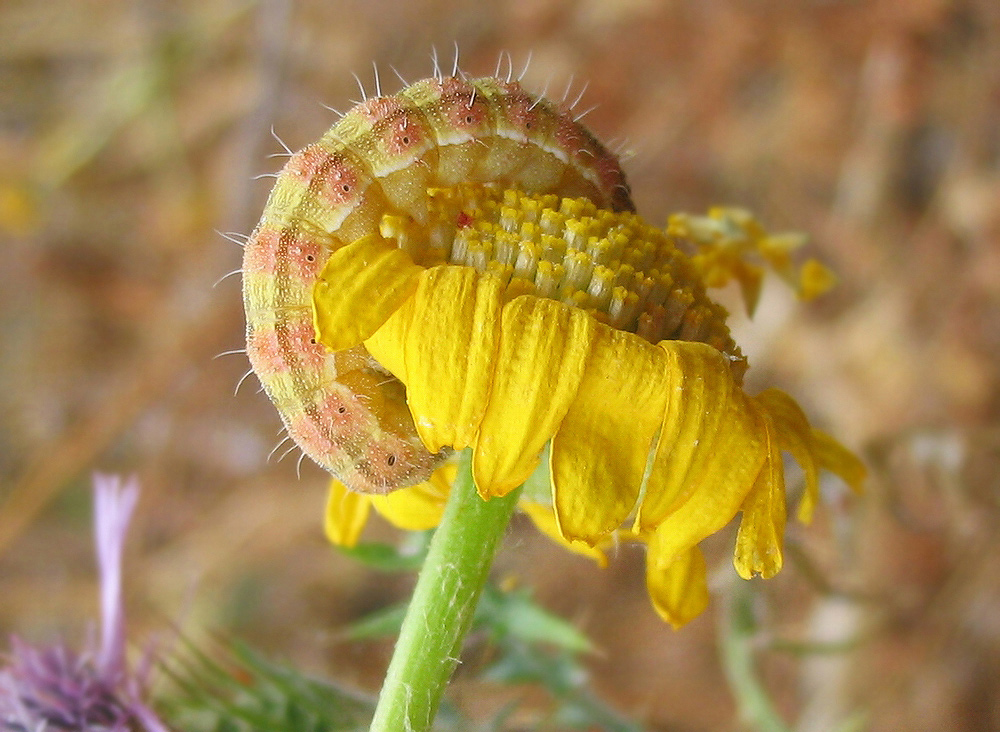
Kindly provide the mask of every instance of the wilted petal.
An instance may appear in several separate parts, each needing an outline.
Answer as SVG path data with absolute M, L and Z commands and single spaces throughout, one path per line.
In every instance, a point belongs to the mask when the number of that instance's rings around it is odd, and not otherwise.
M 413 299 L 413 318 L 420 323 L 419 329 L 409 330 L 403 346 L 407 381 L 407 397 L 419 436 L 432 453 L 445 446 L 462 449 L 472 444 L 486 410 L 500 336 L 500 320 L 502 284 L 498 278 L 482 275 L 471 267 L 435 267 L 424 273 Z
M 662 532 L 658 530 L 649 541 L 646 562 L 646 573 L 647 589 L 654 607 L 658 614 L 675 628 L 682 626 L 703 612 L 708 603 L 707 570 L 705 559 L 700 549 L 696 546 L 678 555 L 663 556 L 659 539 Z
M 733 518 L 753 482 L 766 456 L 766 438 L 757 408 L 733 381 L 726 360 L 720 352 L 704 344 L 669 341 L 658 344 L 669 357 L 668 368 L 672 378 L 662 426 L 651 467 L 645 495 L 638 514 L 637 527 L 640 532 L 652 532 L 663 520 L 685 528 L 678 535 L 678 548 L 686 549 Z
M 634 510 L 648 465 L 651 451 L 663 420 L 663 413 L 674 376 L 669 369 L 669 360 L 661 349 L 632 335 L 599 324 L 595 329 L 590 354 L 577 393 L 552 441 L 551 470 L 555 511 L 562 536 L 571 541 L 577 539 L 594 545 L 621 525 Z
M 769 234 L 755 217 L 745 209 L 726 207 L 713 207 L 706 216 L 675 214 L 670 217 L 668 231 L 673 234 L 691 240 L 700 250 L 694 259 L 709 287 L 722 287 L 731 279 L 736 279 L 740 284 L 748 314 L 753 315 L 758 299 L 763 268 L 751 261 L 762 260 L 794 289 L 801 299 L 811 299 L 827 291 L 836 283 L 836 278 L 830 270 L 815 260 L 809 259 L 797 270 L 791 255 L 808 241 L 803 234 L 795 232 Z
M 773 577 L 781 569 L 783 562 L 782 548 L 786 519 L 786 508 L 784 474 L 780 451 L 769 425 L 768 433 L 769 451 L 768 456 L 755 482 L 742 507 L 743 514 L 737 536 L 734 557 L 734 566 L 741 577 L 748 579 L 757 574 L 767 578 Z
M 732 273 L 740 287 L 748 316 L 753 316 L 759 301 L 765 271 L 760 267 L 754 266 L 741 261 L 732 266 Z
M 799 506 L 799 519 L 807 523 L 811 518 L 814 506 L 818 500 L 818 470 L 813 432 L 804 413 L 799 406 L 788 394 L 776 389 L 768 389 L 752 398 L 767 412 L 776 435 L 778 448 L 789 452 L 803 469 L 805 480 L 805 491 Z
M 557 302 L 530 296 L 522 296 L 514 299 L 503 308 L 501 323 L 502 332 L 490 397 L 475 447 L 473 466 L 475 482 L 482 496 L 504 495 L 522 484 L 536 467 L 539 454 L 566 414 L 577 392 L 591 349 L 596 321 L 583 311 L 569 308 Z
M 862 462 L 850 451 L 831 436 L 817 429 L 811 430 L 813 452 L 820 467 L 837 475 L 856 493 L 861 493 L 864 481 L 867 475 L 867 470 Z M 811 517 L 812 505 L 806 506 L 804 500 L 799 509 L 798 518 L 805 522 Z

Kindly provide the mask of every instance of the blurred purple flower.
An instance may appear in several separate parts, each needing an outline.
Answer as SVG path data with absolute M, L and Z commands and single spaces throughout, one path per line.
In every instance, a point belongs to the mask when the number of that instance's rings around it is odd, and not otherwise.
M 129 522 L 139 495 L 138 481 L 131 479 L 124 484 L 118 476 L 94 474 L 95 507 L 94 524 L 101 592 L 101 632 L 99 646 L 90 641 L 80 654 L 60 644 L 44 648 L 36 648 L 17 638 L 12 639 L 6 666 L 0 669 L 0 732 L 53 732 L 64 730 L 83 732 L 169 732 L 167 728 L 142 700 L 145 690 L 146 670 L 130 673 L 125 656 L 124 607 L 121 584 L 122 555 Z

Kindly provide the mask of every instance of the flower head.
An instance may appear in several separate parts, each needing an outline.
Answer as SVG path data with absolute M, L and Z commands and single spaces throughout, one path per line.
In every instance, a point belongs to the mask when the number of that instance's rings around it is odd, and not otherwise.
M 586 200 L 531 195 L 479 186 L 460 186 L 432 192 L 428 221 L 419 225 L 387 214 L 381 221 L 381 236 L 369 235 L 333 252 L 313 293 L 317 338 L 331 350 L 363 347 L 403 384 L 418 435 L 429 451 L 471 448 L 474 481 L 482 498 L 504 495 L 529 480 L 545 455 L 546 493 L 526 495 L 524 507 L 541 529 L 571 548 L 598 557 L 618 540 L 636 540 L 648 546 L 647 583 L 655 608 L 676 626 L 699 614 L 707 601 L 705 563 L 697 544 L 742 512 L 734 561 L 740 576 L 772 576 L 781 568 L 786 506 L 781 451 L 788 451 L 803 467 L 807 485 L 798 516 L 807 521 L 818 498 L 818 469 L 831 469 L 857 488 L 864 472 L 858 460 L 829 436 L 813 429 L 792 397 L 773 389 L 751 397 L 741 389 L 746 361 L 729 334 L 726 311 L 707 297 L 706 288 L 736 277 L 752 310 L 761 268 L 746 261 L 758 255 L 811 295 L 831 279 L 815 262 L 796 272 L 787 254 L 795 242 L 768 235 L 746 214 L 726 210 L 704 219 L 674 219 L 672 233 L 656 230 L 634 214 L 605 212 Z M 327 528 L 334 540 L 355 537 L 370 504 L 405 523 L 406 505 L 440 503 L 441 488 L 426 484 L 381 498 L 350 497 L 335 487 Z
M 59 730 L 77 730 L 89 732 L 127 732 L 140 728 L 156 732 L 166 732 L 166 728 L 151 709 L 142 702 L 144 673 L 131 674 L 125 659 L 124 608 L 121 587 L 122 553 L 130 519 L 138 498 L 138 485 L 133 479 L 124 485 L 117 476 L 95 475 L 95 537 L 100 578 L 102 624 L 99 644 L 90 643 L 80 654 L 60 644 L 38 649 L 13 637 L 7 666 L 0 669 L 0 730 L 7 732 L 41 732 Z

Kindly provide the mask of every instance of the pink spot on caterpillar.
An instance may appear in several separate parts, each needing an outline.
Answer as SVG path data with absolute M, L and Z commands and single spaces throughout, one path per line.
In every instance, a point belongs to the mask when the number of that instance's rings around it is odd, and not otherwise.
M 375 435 L 365 432 L 371 430 L 370 417 L 357 400 L 348 396 L 344 398 L 334 391 L 315 404 L 307 406 L 301 414 L 291 418 L 287 425 L 287 432 L 306 454 L 321 456 L 319 463 L 332 471 L 336 469 L 341 480 L 354 489 L 366 493 L 388 493 L 401 485 L 419 482 L 421 476 L 430 474 L 439 458 L 431 455 L 418 443 L 414 445 L 410 440 L 391 433 L 385 433 L 374 439 Z M 338 456 L 344 450 L 352 458 L 346 465 L 331 456 Z
M 282 254 L 288 260 L 288 274 L 290 278 L 310 286 L 317 279 L 330 252 L 322 246 L 320 242 L 301 231 L 296 231 L 294 236 L 289 238 Z
M 353 115 L 374 124 L 387 118 L 408 106 L 395 96 L 381 96 L 371 98 L 353 108 L 345 115 L 345 119 Z
M 311 320 L 289 323 L 284 332 L 286 347 L 298 356 L 300 367 L 312 371 L 319 371 L 323 369 L 328 353 L 324 347 L 316 341 L 314 328 Z
M 584 129 L 567 117 L 558 117 L 553 133 L 553 141 L 563 152 L 567 160 L 573 161 L 575 165 L 585 168 L 589 168 L 595 160 L 603 155 L 599 143 Z
M 386 121 L 381 139 L 382 148 L 389 157 L 396 158 L 409 154 L 416 150 L 429 147 L 428 142 L 431 137 L 426 125 L 417 120 L 417 113 L 411 109 L 402 109 Z
M 307 184 L 315 177 L 320 174 L 326 165 L 330 154 L 317 144 L 312 144 L 292 155 L 281 174 L 286 174 Z
M 312 322 L 305 316 L 297 321 L 293 320 L 282 322 L 271 328 L 256 329 L 248 337 L 248 353 L 255 370 L 260 374 L 277 374 L 293 372 L 297 369 L 305 369 L 309 371 L 322 371 L 328 355 L 324 347 L 316 342 Z
M 395 489 L 397 483 L 411 481 L 414 474 L 419 474 L 433 467 L 433 463 L 428 461 L 426 452 L 421 445 L 414 445 L 405 439 L 393 438 L 388 440 L 366 442 L 364 451 L 355 464 L 358 476 L 369 482 L 370 492 L 379 493 L 388 493 Z
M 330 165 L 323 175 L 319 184 L 315 186 L 319 196 L 332 206 L 352 205 L 357 203 L 360 199 L 361 192 L 357 173 L 355 169 L 344 161 L 338 158 L 331 158 Z
M 278 276 L 280 270 L 289 277 L 309 287 L 317 278 L 329 254 L 328 250 L 314 232 L 307 232 L 297 228 L 262 228 L 247 246 L 244 263 L 244 267 L 249 266 L 254 272 Z
M 295 154 L 286 165 L 287 172 L 307 185 L 311 193 L 316 195 L 321 203 L 333 207 L 349 207 L 359 203 L 367 183 L 360 174 L 359 166 L 342 152 L 332 152 L 314 144 Z
M 399 464 L 405 464 L 413 460 L 415 453 L 412 447 L 400 443 L 394 444 L 387 444 L 370 442 L 365 445 L 366 449 L 358 467 L 370 470 L 375 474 L 386 469 L 393 469 Z
M 280 242 L 283 230 L 277 229 L 261 229 L 255 236 L 251 238 L 245 248 L 243 264 L 243 270 L 262 274 L 275 275 L 278 268 Z
M 357 444 L 363 439 L 366 429 L 370 429 L 371 418 L 352 394 L 342 386 L 336 385 L 324 393 L 317 394 L 314 402 L 303 405 L 301 412 L 290 419 L 287 425 L 288 432 L 307 454 L 315 458 L 319 464 L 331 471 L 335 469 L 342 474 L 347 468 L 340 456 L 345 451 L 352 457 L 351 462 L 355 462 L 358 449 Z
M 356 434 L 364 419 L 363 412 L 359 409 L 355 398 L 345 399 L 343 395 L 335 392 L 325 395 L 315 406 L 315 418 L 317 423 L 335 426 L 336 431 L 346 431 L 342 434 Z
M 352 143 L 352 148 L 364 153 L 365 159 L 373 173 L 380 177 L 406 168 L 414 163 L 419 156 L 433 149 L 436 141 L 433 128 L 420 110 L 392 96 L 392 104 L 381 105 L 386 111 L 383 115 L 371 121 L 371 131 L 364 141 L 357 140 Z
M 532 142 L 547 141 L 553 125 L 549 108 L 538 100 L 525 92 L 516 84 L 504 84 L 506 93 L 502 100 L 498 116 L 502 122 L 498 126 L 498 133 L 523 142 Z
M 492 115 L 488 101 L 472 83 L 460 79 L 448 78 L 440 83 L 440 98 L 438 105 L 440 115 L 447 127 L 445 129 L 452 135 L 463 136 L 470 141 L 483 134 L 492 134 Z
M 288 434 L 303 451 L 327 469 L 336 468 L 338 473 L 342 473 L 345 467 L 339 464 L 332 464 L 323 456 L 338 455 L 344 447 L 331 438 L 329 425 L 320 424 L 314 416 L 305 411 L 298 415 L 290 415 L 286 421 L 286 429 Z
M 276 329 L 257 329 L 247 335 L 247 353 L 254 371 L 262 378 L 280 373 L 287 372 L 292 366 L 285 357 Z

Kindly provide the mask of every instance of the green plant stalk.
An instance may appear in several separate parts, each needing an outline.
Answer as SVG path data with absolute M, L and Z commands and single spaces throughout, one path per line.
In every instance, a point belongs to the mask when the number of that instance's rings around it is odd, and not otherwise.
M 431 728 L 443 693 L 457 664 L 463 640 L 468 630 L 497 548 L 518 500 L 520 488 L 501 498 L 483 501 L 476 491 L 471 472 L 471 450 L 466 450 L 461 456 L 459 470 L 440 523 L 432 540 L 396 644 L 370 728 L 371 732 L 423 732 Z
M 780 716 L 766 688 L 758 677 L 754 648 L 754 638 L 758 630 L 752 606 L 752 583 L 734 579 L 735 583 L 721 618 L 720 646 L 724 670 L 734 696 L 741 720 L 756 732 L 790 732 L 790 728 Z

